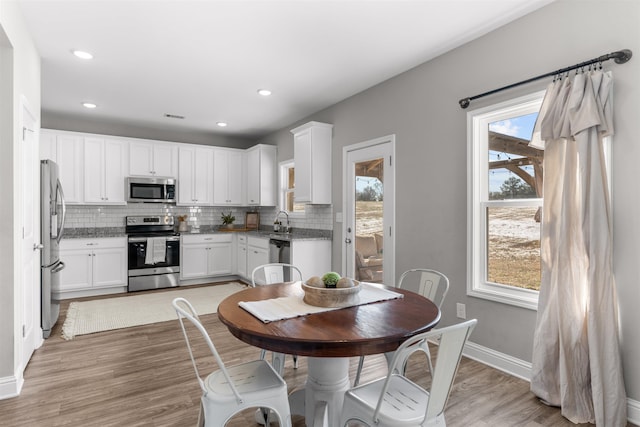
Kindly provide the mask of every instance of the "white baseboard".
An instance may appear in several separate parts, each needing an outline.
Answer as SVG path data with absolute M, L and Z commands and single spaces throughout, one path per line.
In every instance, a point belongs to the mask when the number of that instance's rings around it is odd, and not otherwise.
M 524 380 L 530 381 L 532 366 L 530 362 L 527 362 L 482 346 L 472 342 L 468 341 L 463 352 L 464 356 Z M 640 425 L 640 401 L 627 398 L 627 418 L 630 423 Z
M 628 404 L 627 407 L 627 418 L 629 422 L 636 425 L 640 425 L 640 401 L 633 400 L 631 399 L 627 399 Z
M 465 356 L 489 366 L 509 374 L 530 382 L 531 374 L 531 370 L 532 366 L 530 362 L 527 362 L 508 355 L 477 344 L 470 341 L 468 341 L 463 352 Z
M 18 378 L 14 376 L 9 377 L 0 377 L 0 400 L 16 397 L 20 394 L 24 381 L 22 377 Z

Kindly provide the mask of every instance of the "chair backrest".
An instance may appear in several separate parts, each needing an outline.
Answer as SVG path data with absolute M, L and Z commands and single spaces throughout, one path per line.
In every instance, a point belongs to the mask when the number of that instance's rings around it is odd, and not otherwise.
M 434 370 L 429 400 L 426 413 L 426 419 L 434 418 L 443 412 L 454 381 L 465 344 L 477 323 L 477 319 L 473 319 L 462 323 L 443 328 L 437 331 L 436 334 L 441 333 L 436 366 Z
M 440 309 L 448 292 L 449 286 L 449 279 L 442 273 L 435 270 L 418 268 L 405 271 L 400 277 L 397 288 L 400 288 L 412 290 L 422 295 L 435 303 Z M 411 286 L 407 282 L 412 282 Z
M 417 335 L 405 341 L 397 350 L 391 363 L 386 381 L 383 387 L 379 401 L 373 418 L 376 419 L 388 387 L 389 381 L 401 360 L 402 350 L 423 340 L 427 340 L 440 337 L 437 361 L 433 374 L 428 404 L 426 409 L 425 420 L 430 420 L 440 415 L 444 410 L 459 364 L 464 346 L 467 340 L 477 323 L 476 318 L 461 323 Z
M 171 302 L 176 311 L 188 349 L 189 353 L 198 381 L 203 392 L 206 396 L 207 390 L 204 381 L 201 376 L 198 369 L 187 330 L 184 323 L 184 319 L 189 320 L 200 333 L 207 344 L 218 365 L 218 367 L 225 377 L 230 388 L 239 403 L 242 399 L 221 358 L 207 332 L 201 323 L 195 310 L 191 304 L 185 298 L 176 298 Z
M 267 264 L 264 264 L 257 267 L 253 270 L 251 276 L 252 286 L 263 285 L 293 281 L 302 281 L 302 273 L 296 266 L 284 263 L 271 263 Z

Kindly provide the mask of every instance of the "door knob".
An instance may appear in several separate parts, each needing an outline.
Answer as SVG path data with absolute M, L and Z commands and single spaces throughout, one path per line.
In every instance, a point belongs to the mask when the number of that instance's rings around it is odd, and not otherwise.
M 42 250 L 43 249 L 43 245 L 41 244 L 35 244 L 33 245 L 33 249 L 34 251 L 38 250 Z
M 347 244 L 351 244 L 352 242 L 353 241 L 349 238 L 345 238 L 345 243 Z

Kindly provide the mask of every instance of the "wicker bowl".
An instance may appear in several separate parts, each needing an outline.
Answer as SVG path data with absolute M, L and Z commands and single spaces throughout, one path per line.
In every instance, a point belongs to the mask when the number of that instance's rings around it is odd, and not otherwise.
M 348 307 L 358 303 L 358 293 L 361 289 L 360 282 L 353 280 L 355 286 L 347 288 L 330 288 L 309 286 L 303 282 L 301 286 L 305 293 L 303 300 L 307 304 L 320 307 L 329 307 L 333 308 Z

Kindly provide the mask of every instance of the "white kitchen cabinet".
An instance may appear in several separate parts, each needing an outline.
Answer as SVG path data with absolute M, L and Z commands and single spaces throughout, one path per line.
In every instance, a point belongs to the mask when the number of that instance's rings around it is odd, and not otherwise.
M 126 152 L 123 142 L 115 139 L 91 137 L 84 137 L 84 204 L 125 204 L 124 180 L 125 176 Z
M 253 270 L 258 266 L 269 263 L 269 238 L 261 238 L 252 236 L 248 236 L 247 241 L 247 267 L 246 265 L 247 276 L 250 280 Z
M 237 233 L 236 256 L 236 273 L 238 276 L 246 278 L 247 276 L 247 237 L 245 234 Z
M 170 177 L 175 178 L 177 174 L 177 144 L 164 142 L 160 142 L 141 140 L 135 140 L 131 139 L 129 143 L 129 175 L 136 176 Z
M 247 158 L 247 205 L 271 206 L 275 206 L 277 197 L 276 175 L 277 175 L 276 159 L 277 155 L 277 147 L 269 145 L 259 144 L 246 150 Z
M 331 271 L 331 240 L 318 239 L 308 240 L 301 240 L 293 239 L 291 242 L 290 255 L 292 264 L 299 268 L 303 275 L 303 281 L 313 276 L 321 276 L 325 273 Z
M 180 274 L 181 280 L 199 279 L 200 278 L 232 274 L 232 246 L 233 248 L 232 236 L 228 234 L 193 234 L 193 235 L 181 235 L 181 270 Z
M 40 160 L 44 160 L 49 159 L 55 161 L 56 159 L 56 134 L 51 131 L 45 129 L 41 129 L 39 144 L 39 156 Z
M 198 206 L 212 205 L 213 191 L 212 187 L 214 179 L 213 174 L 213 149 L 209 147 L 183 144 L 178 148 L 179 164 L 177 200 L 177 205 Z
M 331 195 L 332 171 L 331 166 L 332 132 L 333 125 L 319 122 L 310 122 L 291 130 L 294 136 L 294 154 L 295 182 L 294 199 L 296 203 L 319 204 L 332 204 Z
M 79 134 L 47 130 L 43 129 L 41 132 L 41 158 L 47 158 L 52 160 L 58 164 L 59 168 L 59 177 L 65 196 L 65 201 L 69 204 L 81 204 L 83 201 L 83 176 L 84 172 L 83 163 L 83 135 Z
M 60 258 L 66 267 L 60 272 L 60 287 L 52 291 L 62 298 L 70 298 L 85 295 L 96 294 L 96 291 L 104 290 L 108 291 L 111 288 L 125 288 L 127 284 L 127 245 L 125 237 L 116 237 L 112 238 L 78 239 L 63 239 L 60 245 Z
M 239 205 L 243 203 L 243 162 L 244 154 L 241 150 L 223 149 L 214 149 L 213 156 L 214 160 L 213 169 L 214 173 L 213 182 L 213 205 Z

